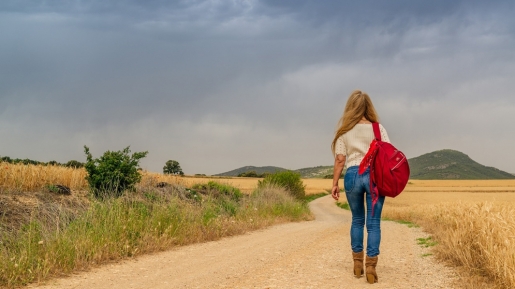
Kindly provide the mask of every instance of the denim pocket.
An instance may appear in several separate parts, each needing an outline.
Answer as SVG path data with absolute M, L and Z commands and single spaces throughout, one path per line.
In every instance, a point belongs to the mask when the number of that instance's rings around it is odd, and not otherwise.
M 357 167 L 350 167 L 345 174 L 344 181 L 344 188 L 347 193 L 351 192 L 355 185 L 358 172 L 358 171 Z

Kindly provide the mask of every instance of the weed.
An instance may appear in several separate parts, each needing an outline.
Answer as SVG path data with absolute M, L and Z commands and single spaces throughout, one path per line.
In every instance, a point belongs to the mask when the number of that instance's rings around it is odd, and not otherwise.
M 350 210 L 350 208 L 348 203 L 346 202 L 342 202 L 344 203 L 337 202 L 336 205 L 341 208 L 347 210 L 351 211 Z
M 410 221 L 405 220 L 401 220 L 391 219 L 387 217 L 382 217 L 382 220 L 385 221 L 390 221 L 397 222 L 397 223 L 406 225 L 410 228 L 417 228 L 420 226 Z
M 327 193 L 320 193 L 316 194 L 306 195 L 303 199 L 304 202 L 308 203 L 314 200 L 328 195 Z
M 53 185 L 46 185 L 46 189 L 50 192 L 56 193 L 59 192 L 59 188 L 57 186 Z
M 427 248 L 427 247 L 431 247 L 436 245 L 438 244 L 437 242 L 433 240 L 431 236 L 430 236 L 426 238 L 418 238 L 417 240 L 417 244 Z

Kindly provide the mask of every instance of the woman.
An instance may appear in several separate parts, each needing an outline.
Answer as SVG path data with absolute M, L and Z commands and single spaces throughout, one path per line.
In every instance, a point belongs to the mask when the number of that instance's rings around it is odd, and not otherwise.
M 364 273 L 363 266 L 364 253 L 363 249 L 364 227 L 366 222 L 368 236 L 367 241 L 366 276 L 369 283 L 379 282 L 375 269 L 378 259 L 381 234 L 380 226 L 381 214 L 385 196 L 379 196 L 372 215 L 372 202 L 369 179 L 369 168 L 361 176 L 358 172 L 359 165 L 366 154 L 374 137 L 372 122 L 378 122 L 378 116 L 368 95 L 362 91 L 354 90 L 348 100 L 343 115 L 340 120 L 332 145 L 332 149 L 335 159 L 333 177 L 332 197 L 338 201 L 340 192 L 338 181 L 345 165 L 347 169 L 344 179 L 344 187 L 347 200 L 352 213 L 352 221 L 350 233 L 351 237 L 351 245 L 354 262 L 354 275 L 359 278 Z M 386 130 L 380 125 L 382 141 L 389 142 Z M 366 214 L 365 211 L 365 200 L 366 202 Z

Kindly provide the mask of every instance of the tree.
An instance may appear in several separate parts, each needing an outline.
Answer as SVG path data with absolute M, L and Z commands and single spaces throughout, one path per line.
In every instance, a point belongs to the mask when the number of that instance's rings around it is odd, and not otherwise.
M 163 168 L 163 173 L 165 174 L 184 175 L 184 174 L 178 162 L 174 160 L 168 160 Z
M 72 160 L 68 161 L 65 165 L 64 163 L 64 166 L 72 168 L 80 168 L 84 167 L 84 163 L 82 163 L 76 160 Z
M 237 175 L 239 177 L 259 177 L 261 176 L 257 174 L 256 171 L 246 171 L 248 172 L 244 172 Z
M 6 156 L 0 158 L 0 162 L 3 162 L 12 163 L 12 159 L 10 157 Z

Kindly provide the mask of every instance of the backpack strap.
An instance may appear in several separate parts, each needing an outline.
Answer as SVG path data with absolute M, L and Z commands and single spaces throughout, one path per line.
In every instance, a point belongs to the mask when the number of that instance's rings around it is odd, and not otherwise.
M 375 167 L 373 163 L 374 163 L 376 154 L 374 154 L 374 160 L 373 160 L 371 165 L 370 166 L 370 180 L 369 178 L 372 201 L 372 216 L 374 215 L 374 211 L 375 205 L 377 202 L 379 198 L 379 192 L 375 182 Z M 381 141 L 382 139 L 381 137 L 379 123 L 375 122 L 372 123 L 375 139 L 377 141 Z
M 379 123 L 375 122 L 372 123 L 372 124 L 375 138 L 379 141 L 383 140 L 381 138 L 381 137 L 379 125 Z

